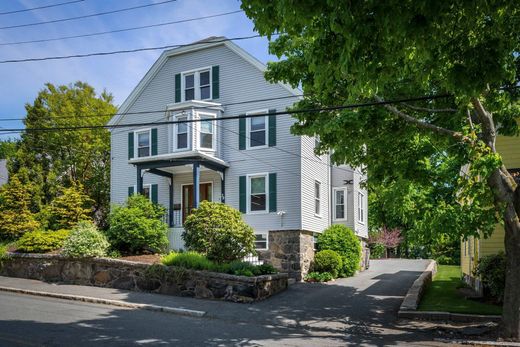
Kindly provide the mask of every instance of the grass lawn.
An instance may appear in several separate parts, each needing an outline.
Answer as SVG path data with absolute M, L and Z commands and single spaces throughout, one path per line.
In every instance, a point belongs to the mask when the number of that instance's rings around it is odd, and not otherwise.
M 460 266 L 443 265 L 439 265 L 437 274 L 435 276 L 432 283 L 427 289 L 420 303 L 418 310 L 423 311 L 439 311 L 455 313 L 461 313 L 489 315 L 500 315 L 503 307 L 499 306 L 465 299 L 456 289 L 464 285 L 461 279 L 461 273 Z

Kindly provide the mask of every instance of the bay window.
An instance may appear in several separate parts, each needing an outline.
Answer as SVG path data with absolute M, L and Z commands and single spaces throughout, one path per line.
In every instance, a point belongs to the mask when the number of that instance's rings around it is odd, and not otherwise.
M 201 148 L 206 149 L 214 149 L 214 121 L 215 115 L 205 115 L 203 114 L 199 116 L 201 120 L 200 125 L 200 142 L 199 144 Z

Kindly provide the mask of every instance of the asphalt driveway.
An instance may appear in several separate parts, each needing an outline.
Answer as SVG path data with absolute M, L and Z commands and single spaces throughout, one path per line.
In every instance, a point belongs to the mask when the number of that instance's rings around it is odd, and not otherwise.
M 338 280 L 327 284 L 303 283 L 292 285 L 288 290 L 265 301 L 250 305 L 172 297 L 141 293 L 123 292 L 110 289 L 75 286 L 53 286 L 57 289 L 92 295 L 112 295 L 130 301 L 161 304 L 207 311 L 207 318 L 195 318 L 137 310 L 132 310 L 46 298 L 0 293 L 0 346 L 7 342 L 11 345 L 92 345 L 98 343 L 105 345 L 161 345 L 176 344 L 186 346 L 210 345 L 269 346 L 275 345 L 292 346 L 343 346 L 347 345 L 388 346 L 394 345 L 425 346 L 440 345 L 432 341 L 435 331 L 420 329 L 409 324 L 399 324 L 396 317 L 398 308 L 407 290 L 427 265 L 428 261 L 416 260 L 383 260 L 371 262 L 371 269 L 351 278 Z M 0 278 L 0 285 L 16 285 L 16 279 Z

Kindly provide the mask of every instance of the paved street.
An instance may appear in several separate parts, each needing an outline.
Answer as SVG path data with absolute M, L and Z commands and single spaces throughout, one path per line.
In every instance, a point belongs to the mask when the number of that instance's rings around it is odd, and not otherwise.
M 388 346 L 392 345 L 425 346 L 439 345 L 432 341 L 433 331 L 396 323 L 396 313 L 404 294 L 415 279 L 427 265 L 426 261 L 397 260 L 373 261 L 371 269 L 353 278 L 339 280 L 329 284 L 299 284 L 291 286 L 289 290 L 266 301 L 251 305 L 227 303 L 126 292 L 117 294 L 127 296 L 129 301 L 148 297 L 148 302 L 159 299 L 170 305 L 208 311 L 206 318 L 194 318 L 175 315 L 54 299 L 0 292 L 0 346 L 77 346 L 101 344 L 110 346 L 127 345 L 162 345 L 175 344 L 184 346 L 223 345 L 255 346 L 260 345 L 309 346 L 340 346 L 351 345 Z M 78 286 L 77 290 L 88 290 L 92 288 Z

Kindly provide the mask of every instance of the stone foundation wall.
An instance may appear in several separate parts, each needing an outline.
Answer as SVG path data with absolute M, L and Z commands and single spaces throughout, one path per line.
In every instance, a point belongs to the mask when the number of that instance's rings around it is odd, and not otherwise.
M 70 284 L 87 285 L 145 292 L 151 292 L 170 295 L 223 300 L 237 302 L 251 302 L 265 299 L 286 289 L 288 284 L 288 274 L 280 274 L 251 277 L 238 276 L 204 271 L 197 271 L 157 264 L 151 265 L 127 261 L 103 258 L 71 259 L 55 255 L 17 254 L 11 254 L 11 258 L 3 261 L 0 271 L 0 275 L 4 276 L 33 279 Z
M 269 231 L 268 251 L 258 251 L 259 258 L 271 264 L 280 271 L 288 274 L 290 278 L 301 281 L 310 270 L 314 256 L 314 249 L 313 232 L 298 230 L 279 230 L 277 231 Z
M 364 271 L 368 269 L 369 268 L 370 258 L 370 249 L 368 245 L 364 240 L 359 240 L 361 241 L 362 253 L 360 268 L 360 271 Z

